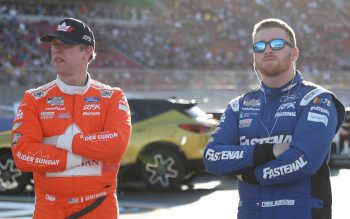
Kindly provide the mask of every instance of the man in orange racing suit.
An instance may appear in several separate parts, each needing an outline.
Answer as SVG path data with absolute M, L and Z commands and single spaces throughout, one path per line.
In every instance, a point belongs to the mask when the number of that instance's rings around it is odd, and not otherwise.
M 26 91 L 20 105 L 13 125 L 12 138 L 12 151 L 17 167 L 23 171 L 32 171 L 34 176 L 35 190 L 35 205 L 34 218 L 78 218 L 84 214 L 83 218 L 118 218 L 118 208 L 116 196 L 116 178 L 120 165 L 120 161 L 125 153 L 130 139 L 131 125 L 128 102 L 121 89 L 108 86 L 92 79 L 87 71 L 89 63 L 96 57 L 94 34 L 87 25 L 78 19 L 66 18 L 59 22 L 57 29 L 52 33 L 41 36 L 41 41 L 51 43 L 52 64 L 57 74 L 57 79 L 36 89 Z

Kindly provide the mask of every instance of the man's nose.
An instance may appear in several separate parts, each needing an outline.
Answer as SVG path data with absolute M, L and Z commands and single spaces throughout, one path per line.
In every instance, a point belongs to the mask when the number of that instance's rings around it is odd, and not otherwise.
M 269 43 L 266 44 L 265 53 L 269 53 L 273 51 Z

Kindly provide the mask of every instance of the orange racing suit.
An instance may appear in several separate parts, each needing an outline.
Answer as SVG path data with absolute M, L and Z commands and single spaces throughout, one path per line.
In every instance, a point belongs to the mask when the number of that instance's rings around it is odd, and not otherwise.
M 84 218 L 117 218 L 118 210 L 117 201 L 115 196 L 116 188 L 116 178 L 122 157 L 126 152 L 130 137 L 131 129 L 130 111 L 127 100 L 122 90 L 108 86 L 94 80 L 88 75 L 87 85 L 82 87 L 70 86 L 62 82 L 59 78 L 39 88 L 26 91 L 13 124 L 12 137 L 12 151 L 17 167 L 23 171 L 33 172 L 35 187 L 36 200 L 34 218 L 65 218 L 71 214 L 84 208 L 100 197 L 106 196 L 105 202 L 91 212 L 86 214 Z

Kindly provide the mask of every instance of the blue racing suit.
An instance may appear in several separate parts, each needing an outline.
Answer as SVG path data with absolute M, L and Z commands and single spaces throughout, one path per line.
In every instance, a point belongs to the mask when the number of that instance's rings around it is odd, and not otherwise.
M 269 88 L 263 85 L 257 89 L 230 101 L 227 108 L 221 118 L 220 122 L 213 133 L 205 150 L 203 158 L 208 171 L 217 174 L 235 175 L 242 174 L 243 181 L 238 180 L 238 188 L 240 199 L 238 207 L 238 219 L 330 219 L 332 200 L 328 162 L 332 140 L 344 119 L 345 109 L 338 99 L 329 91 L 312 83 L 305 81 L 298 70 L 293 80 L 280 88 Z M 273 152 L 274 144 L 289 143 L 289 148 L 276 158 Z

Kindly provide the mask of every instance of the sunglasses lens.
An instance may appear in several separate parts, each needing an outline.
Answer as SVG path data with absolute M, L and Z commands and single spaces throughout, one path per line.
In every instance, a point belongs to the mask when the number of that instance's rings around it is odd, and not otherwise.
M 285 41 L 281 39 L 275 39 L 270 41 L 270 45 L 273 50 L 279 50 L 283 48 L 284 48 L 285 44 Z
M 266 47 L 266 43 L 262 41 L 258 42 L 253 45 L 253 49 L 255 53 L 259 53 L 264 52 Z

